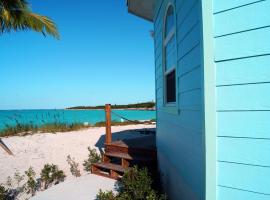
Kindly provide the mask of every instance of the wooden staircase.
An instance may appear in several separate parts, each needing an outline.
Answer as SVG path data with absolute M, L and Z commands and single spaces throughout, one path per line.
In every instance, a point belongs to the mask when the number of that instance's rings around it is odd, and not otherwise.
M 147 136 L 126 140 L 113 142 L 109 144 L 105 144 L 105 152 L 102 157 L 102 162 L 97 163 L 93 164 L 91 169 L 92 173 L 98 175 L 114 179 L 118 179 L 122 177 L 125 171 L 130 167 L 136 165 L 140 167 L 146 167 L 154 170 L 156 167 L 156 149 L 149 146 L 142 145 L 148 142 L 148 145 L 152 142 L 149 141 L 154 139 L 153 136 Z
M 114 179 L 118 179 L 122 177 L 125 171 L 130 167 L 136 165 L 140 167 L 146 167 L 150 170 L 156 170 L 157 162 L 156 144 L 155 139 L 155 135 L 142 136 L 131 139 L 127 139 L 115 141 L 112 142 L 111 121 L 111 108 L 110 104 L 106 104 L 105 108 L 106 116 L 106 127 L 105 148 L 105 152 L 102 156 L 102 161 L 98 163 L 93 164 L 91 167 L 91 172 L 94 174 Z

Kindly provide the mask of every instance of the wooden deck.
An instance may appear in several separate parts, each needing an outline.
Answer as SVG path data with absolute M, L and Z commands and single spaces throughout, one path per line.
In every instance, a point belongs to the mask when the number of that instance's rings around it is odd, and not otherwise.
M 111 145 L 119 146 L 128 148 L 143 149 L 147 149 L 151 150 L 156 149 L 156 146 L 155 135 L 146 135 L 148 136 L 143 136 L 136 138 L 131 139 L 127 139 L 115 141 L 110 144 Z
M 98 163 L 92 165 L 92 173 L 103 176 L 115 179 L 119 179 L 129 167 L 136 165 L 143 167 L 148 167 L 150 170 L 156 168 L 156 160 L 157 162 L 156 153 L 156 146 L 155 135 L 146 135 L 148 136 L 143 136 L 136 138 L 116 141 L 109 143 L 105 143 L 105 152 L 102 158 L 102 162 Z

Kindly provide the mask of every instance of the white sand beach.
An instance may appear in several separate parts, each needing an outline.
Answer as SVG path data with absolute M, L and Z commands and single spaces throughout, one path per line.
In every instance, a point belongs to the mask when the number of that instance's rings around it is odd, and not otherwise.
M 14 154 L 14 156 L 8 155 L 4 150 L 0 148 L 0 183 L 5 183 L 8 176 L 12 177 L 16 171 L 20 172 L 22 174 L 31 166 L 39 174 L 44 165 L 48 163 L 57 165 L 64 171 L 67 176 L 66 181 L 74 179 L 70 172 L 69 166 L 66 160 L 67 156 L 69 155 L 76 160 L 76 162 L 80 163 L 80 169 L 83 176 L 88 175 L 83 169 L 82 163 L 87 158 L 88 154 L 87 147 L 95 148 L 99 151 L 103 147 L 105 136 L 105 128 L 90 128 L 85 130 L 63 133 L 56 133 L 58 134 L 46 133 L 38 134 L 21 137 L 15 136 L 6 138 L 2 138 L 2 140 L 10 149 Z M 113 140 L 125 138 L 130 138 L 144 136 L 137 132 L 136 129 L 155 128 L 155 125 L 129 125 L 127 126 L 118 126 L 112 127 L 113 136 Z M 91 188 L 91 184 L 87 187 Z

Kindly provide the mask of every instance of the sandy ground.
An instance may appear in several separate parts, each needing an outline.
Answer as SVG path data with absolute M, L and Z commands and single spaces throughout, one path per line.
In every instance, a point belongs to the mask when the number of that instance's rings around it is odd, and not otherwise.
M 8 176 L 13 177 L 14 173 L 17 171 L 22 174 L 31 166 L 39 174 L 44 165 L 48 163 L 52 163 L 57 165 L 64 171 L 67 176 L 67 180 L 73 178 L 70 172 L 69 167 L 66 161 L 66 157 L 69 155 L 76 160 L 76 162 L 80 163 L 80 168 L 82 175 L 88 174 L 83 171 L 82 163 L 87 158 L 88 154 L 87 147 L 95 148 L 99 150 L 103 147 L 105 136 L 105 128 L 89 128 L 89 129 L 73 132 L 52 134 L 50 133 L 33 135 L 22 137 L 17 137 L 2 138 L 3 142 L 7 145 L 14 154 L 14 156 L 9 156 L 4 150 L 0 148 L 0 183 L 5 183 Z M 113 140 L 124 138 L 130 138 L 137 137 L 142 135 L 134 131 L 135 129 L 154 128 L 154 125 L 130 125 L 128 126 L 124 126 L 112 127 L 113 136 Z
M 115 188 L 115 180 L 110 179 L 98 176 L 91 174 L 77 178 L 69 179 L 62 183 L 61 183 L 42 192 L 38 192 L 31 200 L 94 200 L 96 199 L 96 195 L 101 187 L 103 191 L 107 191 L 112 190 Z

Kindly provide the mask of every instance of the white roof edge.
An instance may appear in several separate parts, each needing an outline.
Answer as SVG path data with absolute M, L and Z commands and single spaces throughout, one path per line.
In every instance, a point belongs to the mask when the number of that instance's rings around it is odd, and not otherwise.
M 127 0 L 128 12 L 133 14 L 146 20 L 153 22 L 154 14 L 154 6 L 155 0 Z

